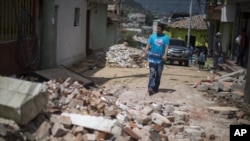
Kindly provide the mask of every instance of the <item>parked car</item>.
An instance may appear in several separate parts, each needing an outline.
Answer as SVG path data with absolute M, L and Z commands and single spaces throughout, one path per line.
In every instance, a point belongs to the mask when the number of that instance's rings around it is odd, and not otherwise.
M 175 61 L 178 61 L 179 65 L 182 65 L 184 63 L 185 66 L 188 66 L 189 64 L 189 50 L 187 46 L 186 47 L 186 43 L 184 40 L 176 39 L 172 39 L 174 38 L 170 39 L 170 41 L 169 45 L 167 61 L 171 64 L 174 64 Z

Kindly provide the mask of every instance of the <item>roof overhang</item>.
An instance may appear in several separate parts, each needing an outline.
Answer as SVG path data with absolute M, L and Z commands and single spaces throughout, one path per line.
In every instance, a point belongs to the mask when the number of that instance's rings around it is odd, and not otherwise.
M 108 4 L 114 4 L 115 3 L 114 0 L 87 0 L 87 2 L 93 3 L 97 3 Z

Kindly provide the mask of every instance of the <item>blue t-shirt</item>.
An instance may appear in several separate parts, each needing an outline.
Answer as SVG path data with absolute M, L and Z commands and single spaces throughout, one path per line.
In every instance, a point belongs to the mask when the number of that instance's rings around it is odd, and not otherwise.
M 164 34 L 161 36 L 159 36 L 155 33 L 150 36 L 148 40 L 148 44 L 150 45 L 150 49 L 148 53 L 148 57 L 147 58 L 149 63 L 151 63 L 160 64 L 162 61 L 162 56 L 163 56 L 165 52 L 165 48 L 168 44 L 169 46 L 169 38 L 168 36 Z

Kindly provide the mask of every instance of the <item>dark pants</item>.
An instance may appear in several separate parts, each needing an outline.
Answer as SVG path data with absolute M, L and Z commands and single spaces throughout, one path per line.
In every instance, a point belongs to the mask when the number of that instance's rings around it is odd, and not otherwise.
M 239 53 L 237 57 L 237 64 L 241 66 L 246 66 L 246 60 L 245 62 L 246 58 L 246 50 L 244 48 L 240 47 L 239 49 Z
M 215 71 L 218 67 L 219 54 L 218 53 L 214 53 L 213 58 L 213 68 Z
M 158 64 L 150 63 L 149 64 L 149 70 L 150 68 L 149 78 L 148 89 L 151 90 L 158 91 L 160 84 L 161 77 L 164 65 L 163 63 Z
M 204 69 L 205 62 L 198 61 L 199 69 L 202 70 Z

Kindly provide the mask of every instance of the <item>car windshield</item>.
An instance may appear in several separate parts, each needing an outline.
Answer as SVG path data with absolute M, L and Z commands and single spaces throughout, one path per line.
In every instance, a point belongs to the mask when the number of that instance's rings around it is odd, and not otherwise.
M 170 45 L 179 46 L 186 46 L 186 45 L 185 41 L 179 40 L 170 40 Z

